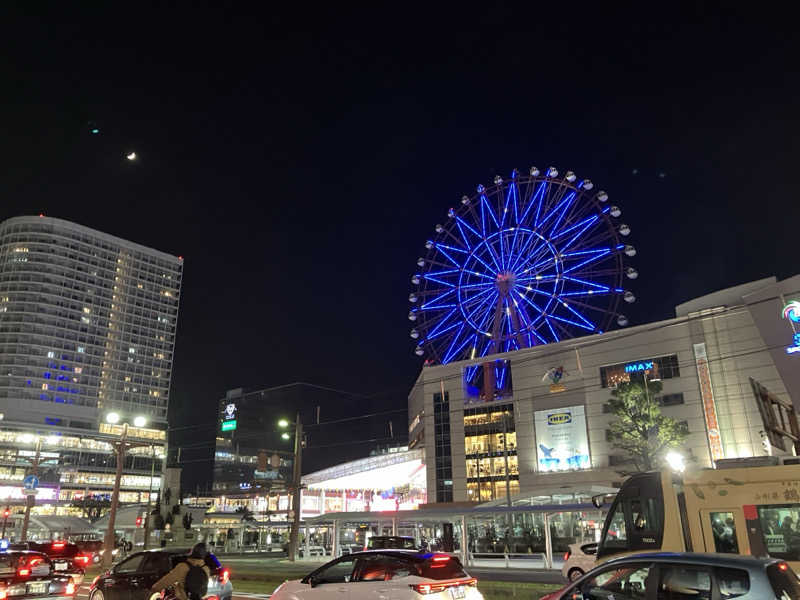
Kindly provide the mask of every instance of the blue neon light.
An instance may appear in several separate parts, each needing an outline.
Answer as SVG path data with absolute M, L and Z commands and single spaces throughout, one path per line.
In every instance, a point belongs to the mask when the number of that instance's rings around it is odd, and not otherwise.
M 626 364 L 624 368 L 626 373 L 645 372 L 652 370 L 654 367 L 654 361 L 644 361 L 640 362 Z
M 416 279 L 423 302 L 414 307 L 419 344 L 425 349 L 435 349 L 434 360 L 441 363 L 471 358 L 476 360 L 491 353 L 556 342 L 575 336 L 598 332 L 616 322 L 616 303 L 625 289 L 619 288 L 622 245 L 609 215 L 610 207 L 599 205 L 589 196 L 556 178 L 537 175 L 528 178 L 511 178 L 489 190 L 479 185 L 477 199 L 449 212 L 448 225 L 430 245 L 432 251 Z M 465 368 L 465 376 L 475 377 L 476 367 Z M 496 375 L 498 383 L 506 376 L 498 369 Z

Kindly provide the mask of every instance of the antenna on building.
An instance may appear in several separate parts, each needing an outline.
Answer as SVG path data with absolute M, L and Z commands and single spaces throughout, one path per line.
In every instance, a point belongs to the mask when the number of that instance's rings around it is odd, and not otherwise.
M 389 420 L 388 425 L 389 423 L 389 427 L 390 437 L 393 438 L 393 424 L 392 420 Z
M 318 426 L 320 423 L 320 417 L 321 407 L 319 404 L 316 408 L 317 417 L 316 421 Z

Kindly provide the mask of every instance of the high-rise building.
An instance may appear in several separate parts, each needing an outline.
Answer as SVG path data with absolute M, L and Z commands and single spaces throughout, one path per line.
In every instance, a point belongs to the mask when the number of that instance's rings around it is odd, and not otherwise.
M 166 442 L 167 413 L 182 273 L 182 259 L 73 223 L 54 218 L 25 216 L 6 220 L 0 226 L 0 472 L 0 501 L 22 504 L 21 482 L 39 444 L 41 489 L 37 497 L 37 511 L 72 515 L 82 510 L 74 504 L 84 498 L 109 496 L 113 485 L 115 460 L 110 442 L 119 438 L 123 423 L 140 425 L 128 429 L 128 436 L 144 445 L 130 450 L 122 480 L 121 502 L 146 502 L 148 491 L 159 487 Z M 109 412 L 120 416 L 117 424 L 107 423 Z

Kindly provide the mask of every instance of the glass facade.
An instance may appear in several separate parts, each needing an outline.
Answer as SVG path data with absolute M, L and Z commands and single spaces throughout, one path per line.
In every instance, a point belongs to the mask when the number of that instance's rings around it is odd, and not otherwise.
M 120 428 L 101 423 L 108 412 L 117 412 L 126 420 L 139 415 L 147 417 L 147 427 L 131 429 L 128 435 L 149 445 L 130 454 L 126 463 L 125 496 L 140 499 L 141 491 L 149 488 L 151 467 L 160 475 L 165 437 L 173 352 L 183 266 L 182 259 L 69 222 L 45 217 L 17 217 L 0 223 L 0 411 L 4 416 L 0 439 L 0 468 L 25 469 L 33 457 L 11 456 L 22 442 L 22 452 L 31 452 L 36 437 L 53 450 L 49 463 L 55 470 L 70 471 L 54 481 L 63 488 L 58 497 L 107 492 L 107 474 L 116 464 L 109 441 L 119 438 Z
M 606 366 L 600 368 L 601 384 L 603 388 L 614 387 L 619 383 L 628 382 L 633 379 L 646 377 L 648 381 L 681 377 L 677 355 L 673 354 L 656 358 L 652 358 Z
M 452 462 L 450 421 L 449 392 L 443 393 L 435 393 L 433 397 L 434 411 L 435 443 L 436 502 L 453 502 Z
M 517 452 L 517 441 L 512 404 L 496 405 L 464 408 L 465 454 L 466 458 L 467 496 L 471 501 L 486 501 L 505 497 L 508 491 L 512 496 L 519 493 L 519 472 Z

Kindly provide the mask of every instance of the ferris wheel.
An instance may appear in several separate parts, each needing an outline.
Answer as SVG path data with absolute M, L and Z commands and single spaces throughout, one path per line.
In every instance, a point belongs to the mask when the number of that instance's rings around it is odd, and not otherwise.
M 462 197 L 460 207 L 449 209 L 447 223 L 435 225 L 436 236 L 425 244 L 428 253 L 417 261 L 418 270 L 410 279 L 415 288 L 409 296 L 411 307 L 408 317 L 414 324 L 409 335 L 417 342 L 415 353 L 433 364 L 480 357 L 606 331 L 610 327 L 628 325 L 628 318 L 619 311 L 620 301 L 635 302 L 635 295 L 624 287 L 624 280 L 638 278 L 636 269 L 625 264 L 626 257 L 635 257 L 636 249 L 620 240 L 630 234 L 630 226 L 618 221 L 622 210 L 609 202 L 608 193 L 596 190 L 588 178 L 579 182 L 571 170 L 562 176 L 553 166 L 542 172 L 533 166 L 525 176 L 514 170 L 506 181 L 497 175 L 492 186 L 478 185 L 475 195 Z

